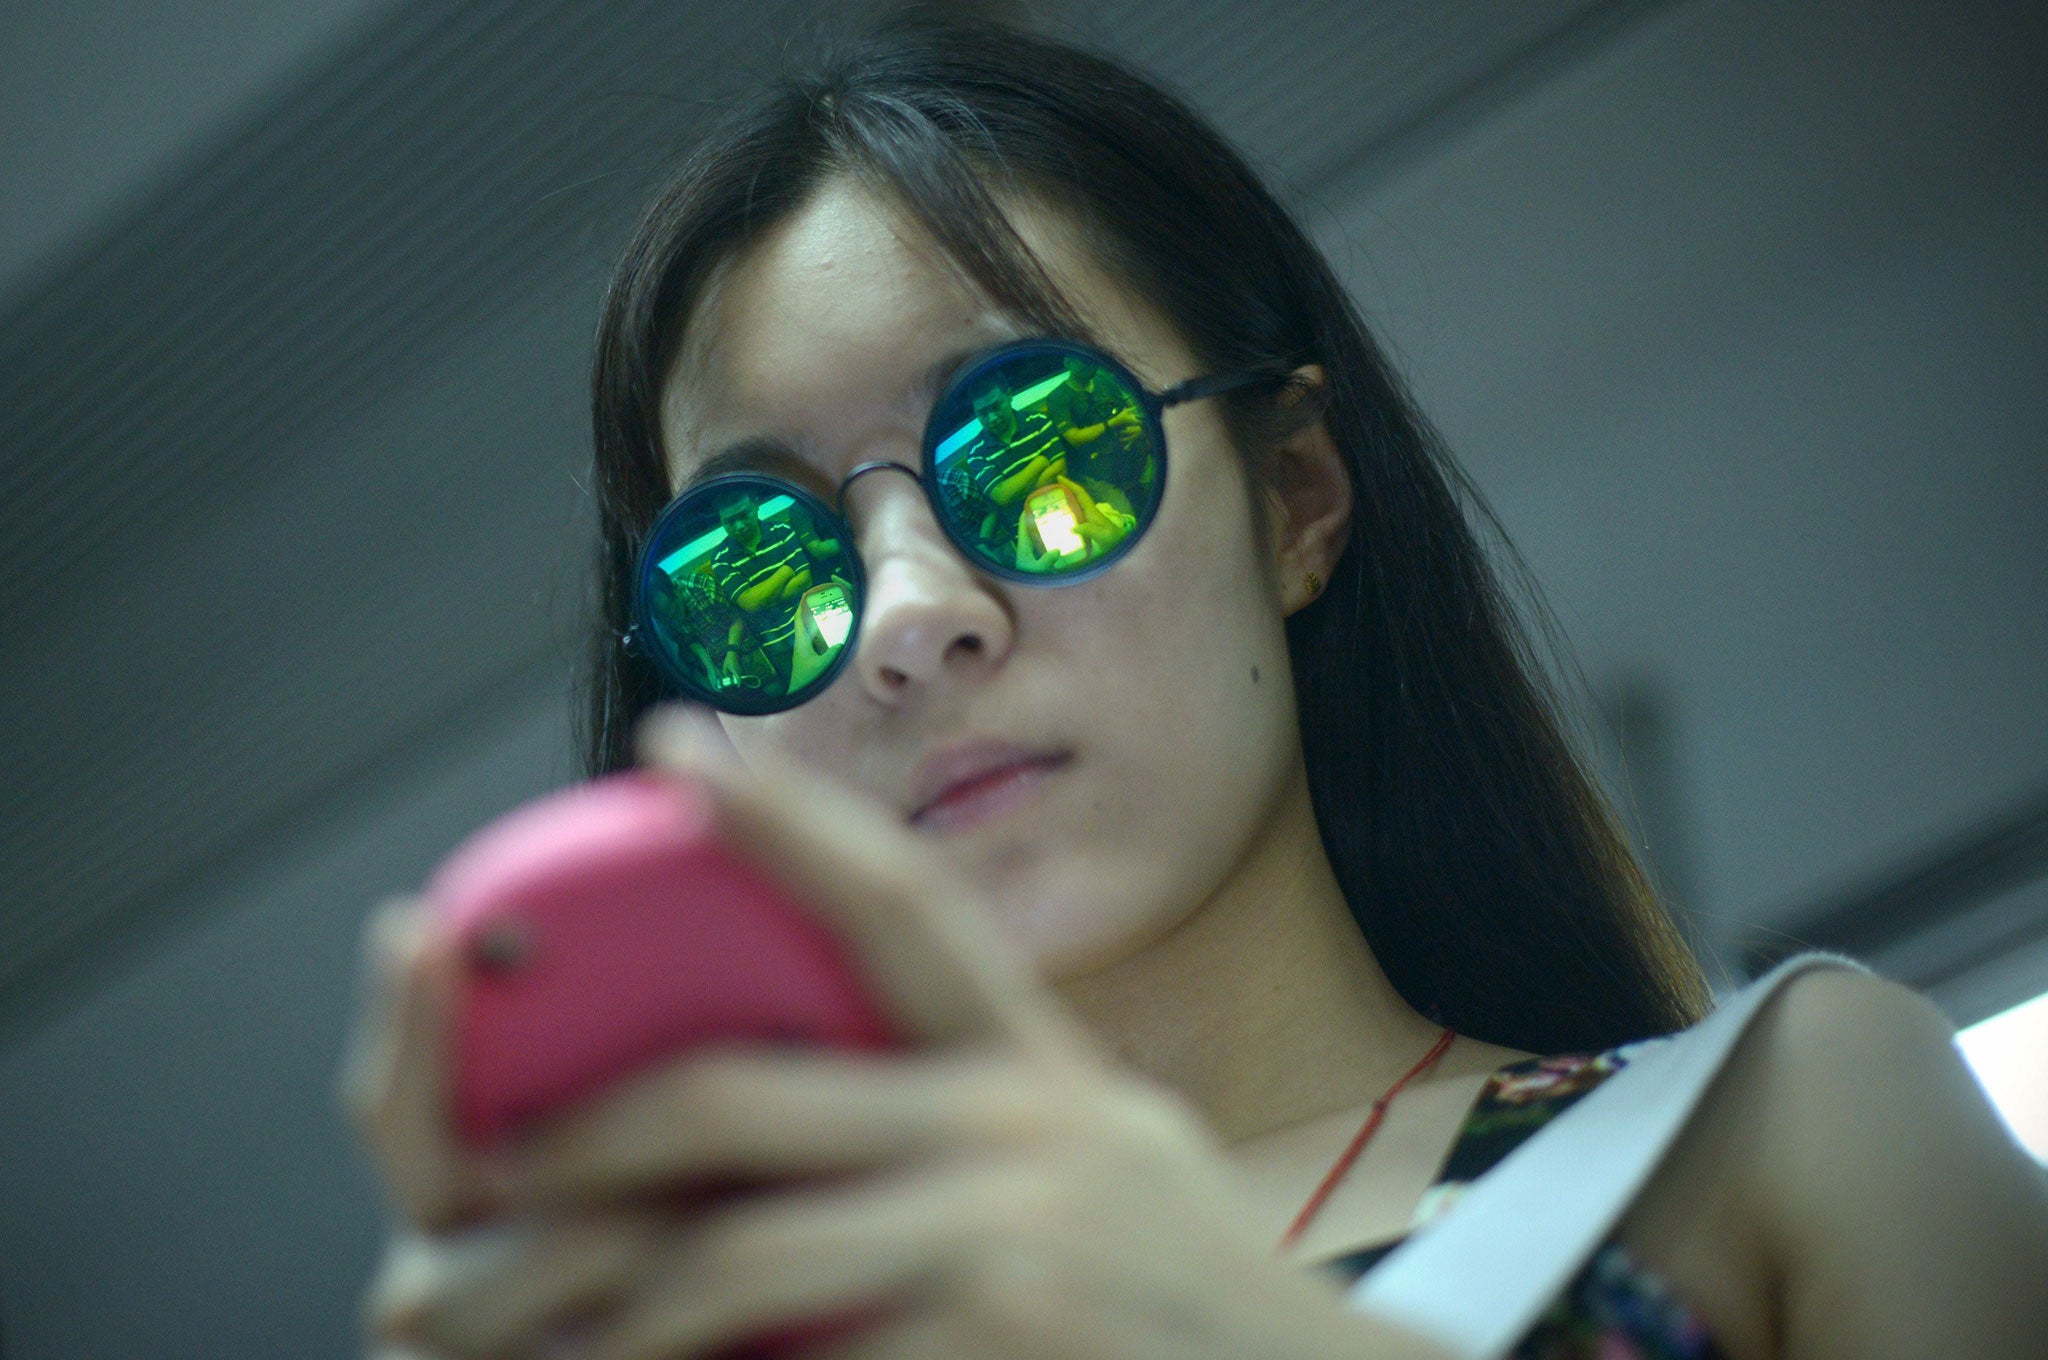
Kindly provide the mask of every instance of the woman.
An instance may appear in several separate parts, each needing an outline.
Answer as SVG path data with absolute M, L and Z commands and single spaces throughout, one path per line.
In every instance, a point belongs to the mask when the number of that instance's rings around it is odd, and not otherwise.
M 710 1054 L 664 1068 L 484 1165 L 447 1145 L 437 1057 L 450 969 L 446 944 L 403 911 L 379 928 L 388 987 L 352 1096 L 408 1222 L 371 1291 L 371 1331 L 391 1355 L 706 1355 L 794 1318 L 842 1318 L 809 1339 L 833 1356 L 1433 1356 L 1428 1343 L 1346 1306 L 1342 1285 L 1405 1229 L 1438 1174 L 1519 1136 L 1621 1061 L 1572 1059 L 1698 1019 L 1708 994 L 1572 753 L 1459 506 L 1467 492 L 1302 232 L 1212 131 L 1140 79 L 1080 51 L 1002 30 L 912 29 L 888 34 L 737 116 L 646 215 L 606 302 L 595 376 L 604 595 L 590 736 L 594 772 L 643 760 L 703 781 L 733 842 L 778 869 L 846 939 L 914 1043 L 902 1057 Z M 2048 1214 L 2039 1177 L 2001 1134 L 1924 1001 L 1859 974 L 1801 979 L 1772 1004 L 1610 1246 L 1524 1347 L 1529 1354 L 2018 1355 L 2048 1332 Z M 841 517 L 862 566 L 857 636 L 840 663 L 738 713 L 646 715 L 679 684 L 645 642 L 646 548 L 701 529 L 681 491 L 737 475 Z M 1108 555 L 1047 584 L 983 542 L 984 508 L 945 495 L 947 448 L 968 437 L 976 375 L 1081 354 L 1153 407 L 1138 526 Z M 792 1188 L 689 1215 L 659 1208 L 653 1190 L 694 1172 L 802 1177 Z

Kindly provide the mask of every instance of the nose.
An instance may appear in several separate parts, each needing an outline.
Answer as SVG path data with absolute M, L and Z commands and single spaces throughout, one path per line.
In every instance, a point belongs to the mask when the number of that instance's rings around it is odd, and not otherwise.
M 973 682 L 999 669 L 1011 649 L 1015 630 L 1008 609 L 989 582 L 971 569 L 946 538 L 916 482 L 902 469 L 860 478 L 846 489 L 845 506 L 866 570 L 866 595 L 861 634 L 852 665 L 868 695 L 893 708 L 945 687 Z

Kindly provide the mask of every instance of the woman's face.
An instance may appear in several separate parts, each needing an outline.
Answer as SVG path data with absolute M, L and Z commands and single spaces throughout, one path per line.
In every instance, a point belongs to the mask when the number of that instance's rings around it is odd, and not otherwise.
M 1165 417 L 1169 469 L 1163 506 L 1144 540 L 1109 571 L 1057 588 L 1016 585 L 976 573 L 946 540 L 917 483 L 892 471 L 865 475 L 848 490 L 844 510 L 867 573 L 867 610 L 853 661 L 820 696 L 785 714 L 722 721 L 741 756 L 770 749 L 881 801 L 989 895 L 1002 927 L 1053 980 L 1114 962 L 1162 936 L 1220 889 L 1272 827 L 1300 760 L 1288 663 L 1272 568 L 1257 546 L 1245 481 L 1215 401 L 1174 406 Z M 961 357 L 1023 333 L 1018 323 L 991 307 L 895 212 L 843 181 L 831 186 L 724 269 L 686 328 L 687 344 L 664 395 L 664 433 L 679 487 L 712 455 L 744 441 L 782 449 L 760 469 L 801 483 L 828 500 L 856 464 L 886 459 L 914 467 L 936 385 Z M 1155 391 L 1198 374 L 1198 367 L 1165 319 L 1063 242 L 1049 219 L 1023 214 L 1017 225 L 1111 350 Z

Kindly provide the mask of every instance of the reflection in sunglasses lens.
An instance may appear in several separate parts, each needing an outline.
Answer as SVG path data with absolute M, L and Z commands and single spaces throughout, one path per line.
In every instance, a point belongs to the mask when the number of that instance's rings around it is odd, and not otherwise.
M 928 424 L 925 472 L 944 529 L 963 554 L 990 571 L 1016 579 L 1079 577 L 1100 570 L 1132 547 L 1156 513 L 1163 485 L 1163 457 L 1157 424 L 1136 381 L 1099 353 L 1065 343 L 1033 341 L 1008 348 L 971 368 L 941 396 Z M 740 474 L 713 479 L 681 496 L 658 518 L 641 559 L 634 606 L 637 635 L 671 684 L 687 696 L 737 714 L 766 714 L 790 708 L 821 691 L 850 658 L 862 618 L 864 583 L 860 564 L 834 511 L 805 490 L 765 476 Z
M 1050 344 L 1027 346 L 969 370 L 941 399 L 934 413 L 929 459 L 948 533 L 971 557 L 1003 573 L 1067 575 L 1098 569 L 1127 549 L 1156 510 L 1161 484 L 1157 434 L 1138 392 L 1129 380 L 1081 350 Z
M 778 711 L 804 699 L 829 681 L 848 651 L 860 615 L 861 579 L 855 558 L 833 534 L 834 516 L 815 498 L 777 481 L 747 476 L 718 479 L 686 495 L 668 510 L 657 525 L 641 567 L 641 625 L 665 674 L 687 694 L 738 714 Z

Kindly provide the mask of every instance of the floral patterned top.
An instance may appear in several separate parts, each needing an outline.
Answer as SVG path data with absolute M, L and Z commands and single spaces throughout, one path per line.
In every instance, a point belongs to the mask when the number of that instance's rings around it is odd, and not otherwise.
M 1697 1317 L 1669 1292 L 1662 1280 L 1633 1261 L 1619 1244 L 1610 1241 L 1599 1250 L 1512 1354 L 1518 1360 L 1719 1360 L 1720 1353 Z M 1467 1186 L 1507 1156 L 1518 1145 L 1626 1064 L 1628 1048 L 1603 1053 L 1530 1059 L 1500 1068 L 1488 1078 L 1410 1224 L 1418 1228 L 1452 1206 Z M 1349 1286 L 1401 1243 L 1397 1240 L 1335 1258 L 1321 1267 Z

